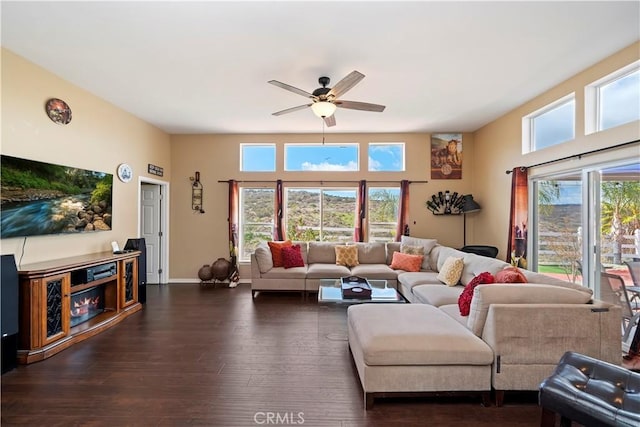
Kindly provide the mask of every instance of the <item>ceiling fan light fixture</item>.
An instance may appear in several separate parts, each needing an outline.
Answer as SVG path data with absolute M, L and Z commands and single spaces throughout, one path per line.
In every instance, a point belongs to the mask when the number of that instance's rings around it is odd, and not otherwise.
M 311 107 L 313 111 L 316 116 L 322 118 L 329 117 L 334 114 L 336 109 L 336 105 L 330 102 L 326 101 L 319 101 L 312 104 Z

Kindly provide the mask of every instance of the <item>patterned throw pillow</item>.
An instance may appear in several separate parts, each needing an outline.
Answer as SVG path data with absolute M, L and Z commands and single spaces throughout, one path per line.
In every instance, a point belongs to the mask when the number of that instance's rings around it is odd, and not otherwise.
M 496 273 L 495 279 L 497 283 L 527 283 L 527 280 L 523 273 L 516 267 L 505 267 L 504 269 Z
M 415 246 L 411 245 L 401 244 L 401 253 L 409 254 L 414 255 L 419 255 L 424 256 L 424 247 L 422 246 Z
M 341 265 L 349 267 L 359 265 L 358 258 L 358 250 L 357 246 L 353 245 L 335 245 L 336 265 Z
M 285 269 L 296 267 L 304 267 L 304 263 L 301 252 L 301 248 L 299 244 L 296 244 L 289 247 L 288 246 L 282 247 L 281 251 L 283 260 L 283 265 Z
M 416 272 L 420 271 L 423 259 L 423 255 L 414 255 L 395 251 L 393 255 L 392 262 L 390 266 L 392 269 L 396 269 L 403 270 L 409 272 Z
M 495 283 L 495 278 L 491 273 L 487 272 L 483 272 L 478 275 L 471 280 L 465 287 L 462 293 L 459 297 L 458 302 L 459 309 L 462 316 L 468 316 L 470 311 L 470 307 L 475 287 L 481 284 L 488 284 Z
M 281 251 L 283 247 L 288 247 L 292 246 L 292 242 L 289 240 L 284 241 L 274 242 L 267 242 L 271 251 L 273 262 L 273 267 L 283 267 L 283 262 L 282 255 Z
M 445 261 L 442 267 L 437 276 L 437 279 L 449 286 L 455 286 L 459 283 L 464 265 L 463 258 L 448 257 Z

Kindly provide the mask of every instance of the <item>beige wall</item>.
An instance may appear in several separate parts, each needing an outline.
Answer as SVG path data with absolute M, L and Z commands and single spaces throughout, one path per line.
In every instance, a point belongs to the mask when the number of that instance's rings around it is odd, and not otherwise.
M 637 122 L 589 136 L 584 136 L 583 111 L 584 85 L 589 83 L 639 58 L 640 43 L 636 43 L 544 93 L 473 133 L 463 135 L 463 178 L 459 180 L 431 180 L 429 162 L 430 134 L 326 134 L 326 143 L 352 142 L 361 143 L 360 168 L 366 168 L 366 142 L 406 142 L 406 173 L 336 172 L 328 175 L 318 172 L 239 173 L 239 144 L 247 142 L 270 142 L 277 144 L 277 170 L 283 170 L 283 144 L 293 142 L 320 142 L 320 135 L 169 135 L 83 90 L 3 49 L 2 54 L 2 154 L 114 173 L 119 163 L 126 162 L 134 168 L 134 180 L 126 185 L 114 178 L 114 231 L 76 235 L 31 237 L 26 242 L 23 263 L 109 250 L 112 239 L 121 242 L 137 234 L 138 181 L 140 177 L 156 178 L 146 173 L 148 162 L 164 167 L 163 181 L 171 182 L 169 261 L 171 280 L 197 280 L 197 271 L 203 265 L 228 256 L 227 237 L 227 185 L 218 180 L 348 180 L 429 181 L 411 185 L 410 224 L 412 236 L 435 238 L 445 245 L 459 247 L 463 245 L 462 217 L 434 217 L 424 205 L 431 194 L 446 190 L 472 194 L 483 210 L 467 216 L 467 244 L 485 244 L 498 246 L 504 258 L 508 226 L 510 177 L 505 171 L 516 166 L 533 164 L 640 138 L 640 128 Z M 576 91 L 576 110 L 578 118 L 575 141 L 526 155 L 521 155 L 521 117 L 572 91 Z M 73 110 L 73 121 L 67 126 L 55 125 L 44 113 L 44 103 L 51 96 L 66 100 Z M 572 161 L 572 166 L 578 167 L 610 159 L 638 157 L 638 147 L 634 146 L 620 151 Z M 204 188 L 204 215 L 191 211 L 191 178 L 199 170 Z M 2 239 L 1 252 L 21 254 L 24 239 Z M 531 174 L 547 172 L 564 166 L 532 169 Z M 241 276 L 248 277 L 243 267 Z
M 66 235 L 27 237 L 21 264 L 111 250 L 110 242 L 115 240 L 123 245 L 127 238 L 138 236 L 138 183 L 140 175 L 155 178 L 146 174 L 147 164 L 152 163 L 164 167 L 164 180 L 171 180 L 169 135 L 97 97 L 73 85 L 14 54 L 2 48 L 2 133 L 1 150 L 2 154 L 114 174 L 112 231 Z M 61 98 L 69 104 L 73 114 L 71 123 L 65 126 L 57 125 L 50 120 L 44 110 L 46 100 L 53 97 Z M 24 238 L 12 238 L 0 240 L 2 254 L 16 254 L 16 260 L 20 260 Z M 126 185 L 115 177 L 117 165 L 124 162 L 131 164 L 134 174 L 133 180 Z
M 499 257 L 504 258 L 507 244 L 511 179 L 504 171 L 520 166 L 527 166 L 640 139 L 640 125 L 638 121 L 590 135 L 584 135 L 584 87 L 589 84 L 639 59 L 640 55 L 640 43 L 636 43 L 587 69 L 485 126 L 474 133 L 474 139 L 476 155 L 472 172 L 473 177 L 471 190 L 476 198 L 481 201 L 482 210 L 467 219 L 474 222 L 471 238 L 467 239 L 469 244 L 485 244 L 497 246 L 500 250 Z M 576 138 L 569 142 L 524 155 L 522 153 L 522 138 L 521 123 L 522 117 L 574 91 L 576 102 Z M 611 160 L 640 158 L 640 148 L 636 145 L 627 148 L 556 163 L 549 166 L 529 169 L 530 176 L 571 168 L 576 169 Z
M 218 180 L 271 180 L 281 179 L 285 181 L 298 180 L 325 180 L 324 186 L 332 186 L 326 181 L 337 180 L 357 181 L 361 179 L 390 181 L 397 184 L 402 178 L 414 181 L 429 181 L 425 184 L 415 183 L 410 186 L 410 208 L 409 223 L 412 236 L 436 238 L 444 244 L 459 247 L 463 244 L 462 217 L 433 216 L 426 208 L 425 202 L 432 194 L 446 190 L 468 193 L 472 184 L 471 176 L 474 163 L 474 143 L 472 134 L 463 134 L 463 178 L 459 180 L 430 180 L 430 135 L 409 133 L 399 134 L 342 134 L 328 133 L 325 137 L 325 143 L 360 143 L 360 169 L 367 169 L 367 142 L 405 142 L 406 173 L 387 172 L 312 172 L 239 173 L 241 143 L 276 143 L 277 170 L 282 171 L 284 167 L 283 144 L 301 142 L 321 142 L 321 136 L 308 134 L 230 135 L 172 135 L 171 152 L 173 178 L 171 186 L 171 249 L 170 274 L 174 280 L 193 280 L 197 278 L 197 271 L 203 264 L 210 264 L 220 257 L 228 257 L 228 238 L 227 207 L 228 185 Z M 194 176 L 195 171 L 199 171 L 204 189 L 203 206 L 206 214 L 194 213 L 191 209 L 191 184 L 189 177 Z M 241 278 L 248 277 L 246 268 L 241 268 Z

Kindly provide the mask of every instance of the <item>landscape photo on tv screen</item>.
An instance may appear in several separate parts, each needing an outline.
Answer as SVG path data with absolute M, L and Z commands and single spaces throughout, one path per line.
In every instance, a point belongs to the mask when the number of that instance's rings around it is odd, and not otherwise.
M 0 238 L 6 238 L 53 234 L 81 233 L 111 230 L 112 218 L 112 197 L 113 175 L 106 173 L 18 158 L 0 154 Z

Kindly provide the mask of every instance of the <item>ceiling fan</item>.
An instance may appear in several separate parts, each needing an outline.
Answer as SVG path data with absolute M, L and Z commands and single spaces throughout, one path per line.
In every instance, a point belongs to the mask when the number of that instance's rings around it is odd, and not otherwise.
M 364 78 L 364 74 L 357 71 L 353 71 L 337 83 L 333 88 L 327 87 L 330 82 L 329 77 L 320 77 L 318 81 L 323 86 L 310 93 L 287 84 L 274 80 L 270 80 L 269 83 L 284 89 L 311 99 L 311 103 L 290 108 L 273 113 L 274 117 L 311 107 L 315 115 L 323 119 L 326 125 L 330 127 L 336 124 L 334 113 L 337 108 L 342 108 L 366 111 L 381 112 L 386 108 L 383 105 L 354 101 L 341 100 L 338 98 L 352 88 Z

